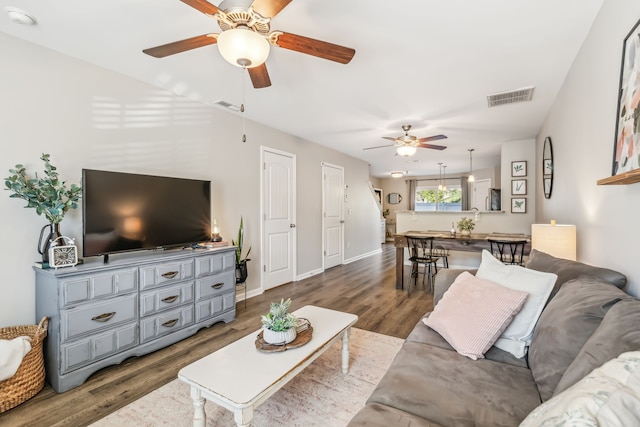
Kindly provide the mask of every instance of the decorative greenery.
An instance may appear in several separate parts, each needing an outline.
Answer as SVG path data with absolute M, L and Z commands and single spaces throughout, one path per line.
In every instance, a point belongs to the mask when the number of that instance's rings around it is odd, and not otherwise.
M 55 224 L 60 223 L 68 210 L 77 208 L 82 192 L 81 186 L 72 183 L 68 188 L 65 181 L 60 181 L 56 167 L 49 163 L 50 154 L 42 154 L 40 159 L 44 161 L 45 171 L 45 177 L 39 178 L 37 172 L 34 178 L 28 178 L 26 169 L 22 164 L 17 164 L 14 169 L 9 169 L 11 176 L 5 178 L 5 189 L 12 191 L 11 198 L 20 198 L 27 201 L 26 208 L 35 208 L 38 215 L 44 215 L 50 223 Z
M 471 218 L 463 217 L 458 221 L 457 226 L 458 230 L 462 231 L 465 230 L 471 231 L 475 228 L 475 224 L 473 220 Z
M 243 245 L 244 237 L 243 222 L 243 218 L 241 217 L 237 238 L 237 240 L 232 240 L 232 245 L 236 246 L 236 265 L 240 265 L 243 262 L 249 261 L 248 257 L 251 250 L 251 246 L 247 251 L 244 257 L 242 257 Z
M 269 313 L 261 316 L 261 321 L 264 327 L 276 332 L 283 332 L 297 326 L 298 320 L 295 316 L 287 312 L 291 304 L 291 299 L 285 300 L 281 298 L 281 302 L 271 303 Z

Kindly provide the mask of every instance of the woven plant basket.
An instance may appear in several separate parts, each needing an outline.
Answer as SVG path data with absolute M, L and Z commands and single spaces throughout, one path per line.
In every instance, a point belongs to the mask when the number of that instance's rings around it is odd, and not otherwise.
M 0 413 L 4 412 L 20 404 L 34 396 L 44 387 L 45 377 L 45 373 L 43 351 L 43 341 L 47 334 L 48 321 L 48 317 L 43 317 L 38 325 L 31 325 L 15 326 L 0 328 L 0 339 L 5 339 L 10 340 L 22 336 L 31 336 L 31 350 L 25 355 L 20 366 L 14 376 L 6 380 L 0 382 Z

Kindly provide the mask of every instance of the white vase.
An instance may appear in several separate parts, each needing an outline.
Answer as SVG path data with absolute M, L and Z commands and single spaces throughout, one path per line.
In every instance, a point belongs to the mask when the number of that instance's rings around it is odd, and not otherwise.
M 470 236 L 471 232 L 470 230 L 461 230 L 460 233 L 463 236 Z
M 286 344 L 294 341 L 297 336 L 297 332 L 296 328 L 291 328 L 285 331 L 274 331 L 263 327 L 263 337 L 264 341 L 270 344 Z

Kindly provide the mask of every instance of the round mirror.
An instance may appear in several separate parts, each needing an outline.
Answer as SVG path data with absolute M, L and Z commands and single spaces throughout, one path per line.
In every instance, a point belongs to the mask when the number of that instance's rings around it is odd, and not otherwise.
M 390 204 L 398 204 L 401 202 L 402 198 L 402 196 L 398 193 L 389 193 L 387 196 L 387 202 Z
M 544 195 L 546 199 L 550 199 L 552 192 L 554 171 L 553 158 L 552 142 L 550 137 L 546 137 L 544 143 L 542 157 L 542 174 Z

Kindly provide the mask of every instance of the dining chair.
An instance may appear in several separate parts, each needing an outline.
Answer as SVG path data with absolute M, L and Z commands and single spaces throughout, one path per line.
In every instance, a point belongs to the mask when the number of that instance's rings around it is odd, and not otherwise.
M 411 284 L 412 280 L 417 287 L 417 278 L 420 273 L 423 276 L 422 281 L 424 289 L 425 283 L 425 279 L 428 275 L 430 293 L 433 293 L 433 284 L 434 278 L 437 273 L 437 266 L 436 264 L 439 259 L 435 254 L 433 246 L 434 237 L 406 237 L 410 255 L 409 260 L 411 263 L 411 272 L 408 279 L 407 290 L 411 292 Z M 422 273 L 419 271 L 422 265 Z
M 516 265 L 523 265 L 524 249 L 527 242 L 526 240 L 502 240 L 488 239 L 490 246 L 490 250 L 493 256 L 505 264 Z

